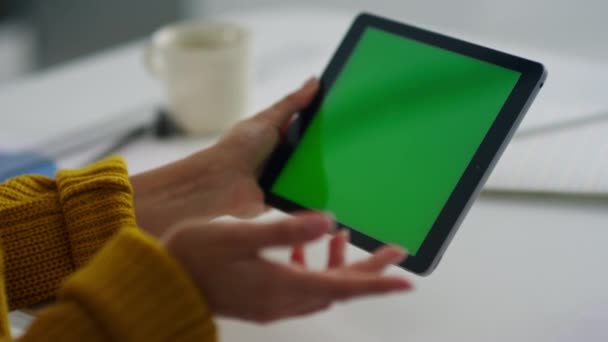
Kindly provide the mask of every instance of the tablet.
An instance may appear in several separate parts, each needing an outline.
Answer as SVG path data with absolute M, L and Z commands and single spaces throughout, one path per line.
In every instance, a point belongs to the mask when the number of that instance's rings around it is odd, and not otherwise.
M 269 204 L 286 212 L 309 209 L 333 212 L 340 227 L 350 230 L 352 244 L 371 252 L 384 244 L 395 244 L 408 249 L 409 257 L 399 266 L 418 274 L 428 274 L 434 269 L 467 211 L 544 81 L 546 74 L 544 67 L 536 62 L 418 28 L 368 14 L 361 14 L 355 20 L 320 79 L 321 87 L 311 105 L 298 114 L 268 162 L 260 180 Z

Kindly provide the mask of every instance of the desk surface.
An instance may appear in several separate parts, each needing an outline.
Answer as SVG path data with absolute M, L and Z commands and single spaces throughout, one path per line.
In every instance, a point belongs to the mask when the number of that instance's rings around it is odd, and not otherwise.
M 604 326 L 608 319 L 608 272 L 604 265 L 608 252 L 603 243 L 608 240 L 608 202 L 583 198 L 531 197 L 483 195 L 475 204 L 435 273 L 427 278 L 415 278 L 416 291 L 407 295 L 368 299 L 339 305 L 323 314 L 262 327 L 228 320 L 219 320 L 223 341 L 386 341 L 397 340 L 420 341 L 573 341 L 606 341 L 608 333 Z M 14 112 L 72 116 L 74 128 L 92 119 L 129 112 L 144 105 L 161 103 L 161 87 L 145 74 L 140 62 L 141 44 L 135 43 L 78 63 L 57 69 L 0 91 L 0 104 Z M 263 107 L 298 84 L 310 74 L 319 72 L 335 47 L 351 17 L 351 13 L 279 10 L 271 13 L 253 13 L 233 17 L 253 29 L 256 39 L 254 57 L 256 76 L 251 112 Z M 161 142 L 143 140 L 120 152 L 129 160 L 131 172 L 138 172 L 181 157 L 211 143 L 213 139 Z M 594 92 L 584 104 L 581 98 L 564 98 L 566 105 L 579 108 L 599 103 Z M 320 245 L 310 247 L 312 262 L 322 263 L 324 251 Z M 348 251 L 353 258 L 364 256 L 363 252 L 352 247 Z M 564 96 L 564 88 L 557 85 L 553 97 Z M 586 65 L 581 69 L 592 70 L 592 66 Z

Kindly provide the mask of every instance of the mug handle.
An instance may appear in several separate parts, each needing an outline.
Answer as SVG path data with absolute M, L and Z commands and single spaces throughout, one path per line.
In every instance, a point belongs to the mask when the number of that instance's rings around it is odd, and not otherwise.
M 152 41 L 148 41 L 144 48 L 144 63 L 148 71 L 154 76 L 158 78 L 162 78 L 164 74 L 164 64 L 161 59 L 158 53 L 157 49 Z

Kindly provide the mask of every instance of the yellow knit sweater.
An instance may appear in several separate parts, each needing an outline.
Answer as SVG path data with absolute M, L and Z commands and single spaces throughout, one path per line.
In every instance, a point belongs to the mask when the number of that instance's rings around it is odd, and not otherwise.
M 0 239 L 3 258 L 0 263 L 0 341 L 11 341 L 7 312 L 50 300 L 52 304 L 39 315 L 20 340 L 27 341 L 213 341 L 217 339 L 215 326 L 204 299 L 188 276 L 156 240 L 136 228 L 132 199 L 132 190 L 124 163 L 121 158 L 113 157 L 83 169 L 59 171 L 55 180 L 39 176 L 26 176 L 14 178 L 0 185 Z

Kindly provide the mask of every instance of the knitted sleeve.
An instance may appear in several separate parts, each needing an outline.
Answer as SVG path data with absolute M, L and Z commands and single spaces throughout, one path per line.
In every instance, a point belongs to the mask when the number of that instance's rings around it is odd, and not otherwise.
M 56 181 L 42 176 L 23 176 L 14 178 L 0 185 L 0 240 L 3 250 L 5 266 L 5 281 L 9 308 L 13 310 L 52 299 L 61 281 L 85 263 L 122 226 L 136 226 L 132 201 L 132 191 L 124 161 L 116 156 L 79 170 L 66 170 L 58 172 Z
M 93 257 L 89 264 L 67 279 L 58 292 L 57 301 L 38 316 L 22 337 L 22 341 L 145 341 L 210 342 L 217 341 L 216 327 L 206 303 L 190 278 L 158 242 L 138 229 L 128 228 L 122 230 L 98 253 Z

